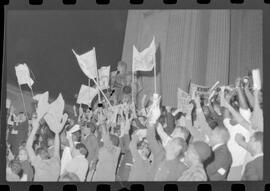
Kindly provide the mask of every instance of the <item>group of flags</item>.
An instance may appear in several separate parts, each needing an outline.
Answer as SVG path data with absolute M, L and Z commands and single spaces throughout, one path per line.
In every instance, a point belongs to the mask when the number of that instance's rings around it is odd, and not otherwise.
M 100 92 L 106 97 L 102 90 L 109 88 L 110 72 L 110 66 L 104 66 L 98 69 L 97 70 L 97 66 L 96 51 L 94 46 L 90 51 L 80 55 L 78 54 L 72 49 L 73 54 L 74 54 L 83 73 L 90 79 L 94 80 L 96 87 L 90 87 L 90 82 L 88 86 L 83 84 L 81 85 L 77 99 L 77 104 L 83 104 L 90 105 L 92 101 L 95 97 Z M 155 66 L 156 68 L 156 49 L 155 36 L 148 47 L 143 50 L 139 52 L 135 45 L 133 46 L 132 69 L 132 75 L 138 71 L 152 71 Z M 190 83 L 189 89 L 189 93 L 186 92 L 178 88 L 177 93 L 178 104 L 178 108 L 182 110 L 186 110 L 188 104 L 194 95 L 193 92 L 195 92 L 201 96 L 207 97 L 210 99 L 214 95 L 214 91 L 220 82 L 216 82 L 212 87 L 204 86 L 199 85 L 194 83 Z M 25 84 L 27 84 L 32 90 L 32 86 L 34 82 L 30 75 L 30 71 L 26 63 L 16 65 L 15 70 L 19 86 Z M 252 70 L 253 84 L 253 89 L 261 89 L 261 82 L 260 73 L 258 69 L 254 69 L 256 70 Z M 155 81 L 156 79 L 156 73 L 154 72 Z
M 96 52 L 95 48 L 91 48 L 93 49 L 83 54 L 79 55 L 72 49 L 72 51 L 74 54 L 82 71 L 88 78 L 93 80 L 96 79 L 97 83 L 95 88 L 85 85 L 81 85 L 77 100 L 77 104 L 84 104 L 89 105 L 98 93 L 98 92 L 109 88 L 110 72 L 110 66 L 104 66 L 97 70 L 97 65 Z M 133 46 L 133 58 L 132 69 L 133 73 L 137 71 L 151 71 L 155 65 L 155 54 L 156 50 L 155 39 L 154 37 L 149 47 L 145 48 L 143 51 L 139 52 L 135 46 Z

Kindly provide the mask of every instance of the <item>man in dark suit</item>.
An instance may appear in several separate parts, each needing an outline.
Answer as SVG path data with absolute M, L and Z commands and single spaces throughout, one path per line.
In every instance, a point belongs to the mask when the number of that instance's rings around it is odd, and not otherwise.
M 223 127 L 216 127 L 212 132 L 211 136 L 210 137 L 210 144 L 212 147 L 214 154 L 212 161 L 207 165 L 206 170 L 209 180 L 214 181 L 223 181 L 227 180 L 227 176 L 229 172 L 232 162 L 232 157 L 230 152 L 227 146 L 227 143 L 230 137 L 229 133 L 227 129 Z
M 263 132 L 258 131 L 253 134 L 248 142 L 245 142 L 244 137 L 238 134 L 236 140 L 238 144 L 244 148 L 251 154 L 252 158 L 252 160 L 246 164 L 244 172 L 242 176 L 242 180 L 250 180 L 254 181 L 263 180 Z

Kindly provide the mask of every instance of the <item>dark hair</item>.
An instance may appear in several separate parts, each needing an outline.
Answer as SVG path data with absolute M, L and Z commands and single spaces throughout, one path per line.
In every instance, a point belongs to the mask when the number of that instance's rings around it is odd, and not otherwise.
M 75 148 L 80 151 L 80 153 L 86 157 L 87 157 L 88 153 L 88 151 L 86 147 L 83 143 L 79 143 L 77 144 L 76 144 Z
M 41 147 L 36 150 L 36 155 L 41 155 L 41 154 L 46 152 L 47 153 L 48 153 L 47 149 L 43 147 Z
M 259 131 L 256 132 L 251 136 L 254 137 L 255 142 L 259 142 L 261 145 L 263 151 L 263 132 Z

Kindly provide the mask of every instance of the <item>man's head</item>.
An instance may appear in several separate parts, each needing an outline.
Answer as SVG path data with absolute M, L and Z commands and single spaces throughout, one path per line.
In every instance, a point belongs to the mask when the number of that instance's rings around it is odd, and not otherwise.
M 71 153 L 72 157 L 75 157 L 79 155 L 83 155 L 83 156 L 87 157 L 88 153 L 88 151 L 86 147 L 83 143 L 77 143 L 72 149 Z
M 230 135 L 228 131 L 225 127 L 216 127 L 212 132 L 211 136 L 209 137 L 210 141 L 210 145 L 213 146 L 217 145 L 218 144 L 226 144 L 230 138 Z
M 21 166 L 20 162 L 17 160 L 12 160 L 9 165 L 11 170 L 12 170 L 13 173 L 18 175 L 22 169 Z
M 169 160 L 175 159 L 185 152 L 187 147 L 187 145 L 184 139 L 179 137 L 175 138 L 174 138 L 168 142 L 168 143 L 165 147 L 166 154 L 166 158 Z
M 260 153 L 263 153 L 263 132 L 259 131 L 256 132 L 251 136 L 249 141 L 247 145 L 248 150 L 253 156 Z
M 191 144 L 190 144 L 185 154 L 185 159 L 184 157 L 185 162 L 186 162 L 191 165 L 198 164 L 198 163 L 202 163 L 208 159 L 211 155 L 211 149 L 207 143 L 201 141 L 197 141 Z
M 19 121 L 23 122 L 26 121 L 26 115 L 22 112 L 20 112 L 17 117 L 18 117 Z
M 122 74 L 126 73 L 127 69 L 127 63 L 126 63 L 123 61 L 119 61 L 118 63 L 117 70 L 118 70 L 120 74 Z
M 172 133 L 171 136 L 173 138 L 179 137 L 185 139 L 183 140 L 187 140 L 189 133 L 185 128 L 178 126 L 176 127 L 175 128 Z
M 42 148 L 38 148 L 36 151 L 36 153 L 37 157 L 38 157 L 43 160 L 45 160 L 49 159 L 50 156 L 47 150 L 47 149 L 40 147 Z
M 87 122 L 86 124 L 82 126 L 81 131 L 81 133 L 85 136 L 89 135 L 90 133 L 94 133 L 96 129 L 96 128 L 95 124 L 91 122 Z
M 210 115 L 210 111 L 208 107 L 209 106 L 203 106 L 202 109 L 205 116 L 209 116 Z
M 24 161 L 28 160 L 28 155 L 26 149 L 23 148 L 19 150 L 19 154 L 18 157 L 20 161 Z

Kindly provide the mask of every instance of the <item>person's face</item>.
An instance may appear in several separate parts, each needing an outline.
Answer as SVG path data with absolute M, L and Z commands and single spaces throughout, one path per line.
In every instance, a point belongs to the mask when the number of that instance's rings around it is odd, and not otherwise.
M 118 63 L 117 69 L 120 73 L 121 74 L 125 73 L 125 67 L 119 64 Z
M 259 147 L 260 147 L 259 143 L 256 142 L 254 138 L 255 137 L 251 137 L 247 145 L 248 152 L 249 151 L 252 155 L 255 151 L 256 153 L 256 151 L 258 148 Z
M 204 106 L 203 109 L 204 115 L 207 116 L 208 116 L 210 112 L 209 113 L 209 108 L 206 106 Z
M 26 151 L 22 149 L 22 150 L 19 151 L 19 155 L 18 156 L 20 161 L 26 161 L 28 157 Z
M 81 130 L 82 134 L 82 135 L 86 136 L 90 134 L 90 128 L 88 128 L 84 126 L 84 128 L 83 126 Z
M 42 150 L 39 155 L 39 157 L 43 160 L 49 159 L 50 156 L 48 152 L 44 150 Z
M 175 138 L 178 137 L 183 138 L 185 141 L 186 139 L 185 133 L 180 129 L 182 128 L 176 127 L 174 131 L 172 132 L 171 137 Z
M 53 146 L 54 144 L 54 140 L 52 139 L 48 139 L 48 146 Z
M 43 140 L 42 136 L 39 136 L 38 141 L 40 142 L 44 141 Z
M 213 130 L 212 133 L 209 138 L 210 140 L 210 145 L 214 146 L 214 145 L 218 143 L 219 139 L 219 136 L 217 131 L 215 130 Z
M 16 163 L 12 165 L 11 169 L 13 173 L 18 174 L 20 172 L 21 168 L 20 164 Z
M 166 154 L 170 155 L 171 156 L 177 156 L 180 152 L 182 148 L 181 149 L 181 145 L 180 147 L 175 140 L 170 140 L 172 141 L 169 141 L 167 145 L 165 147 Z

